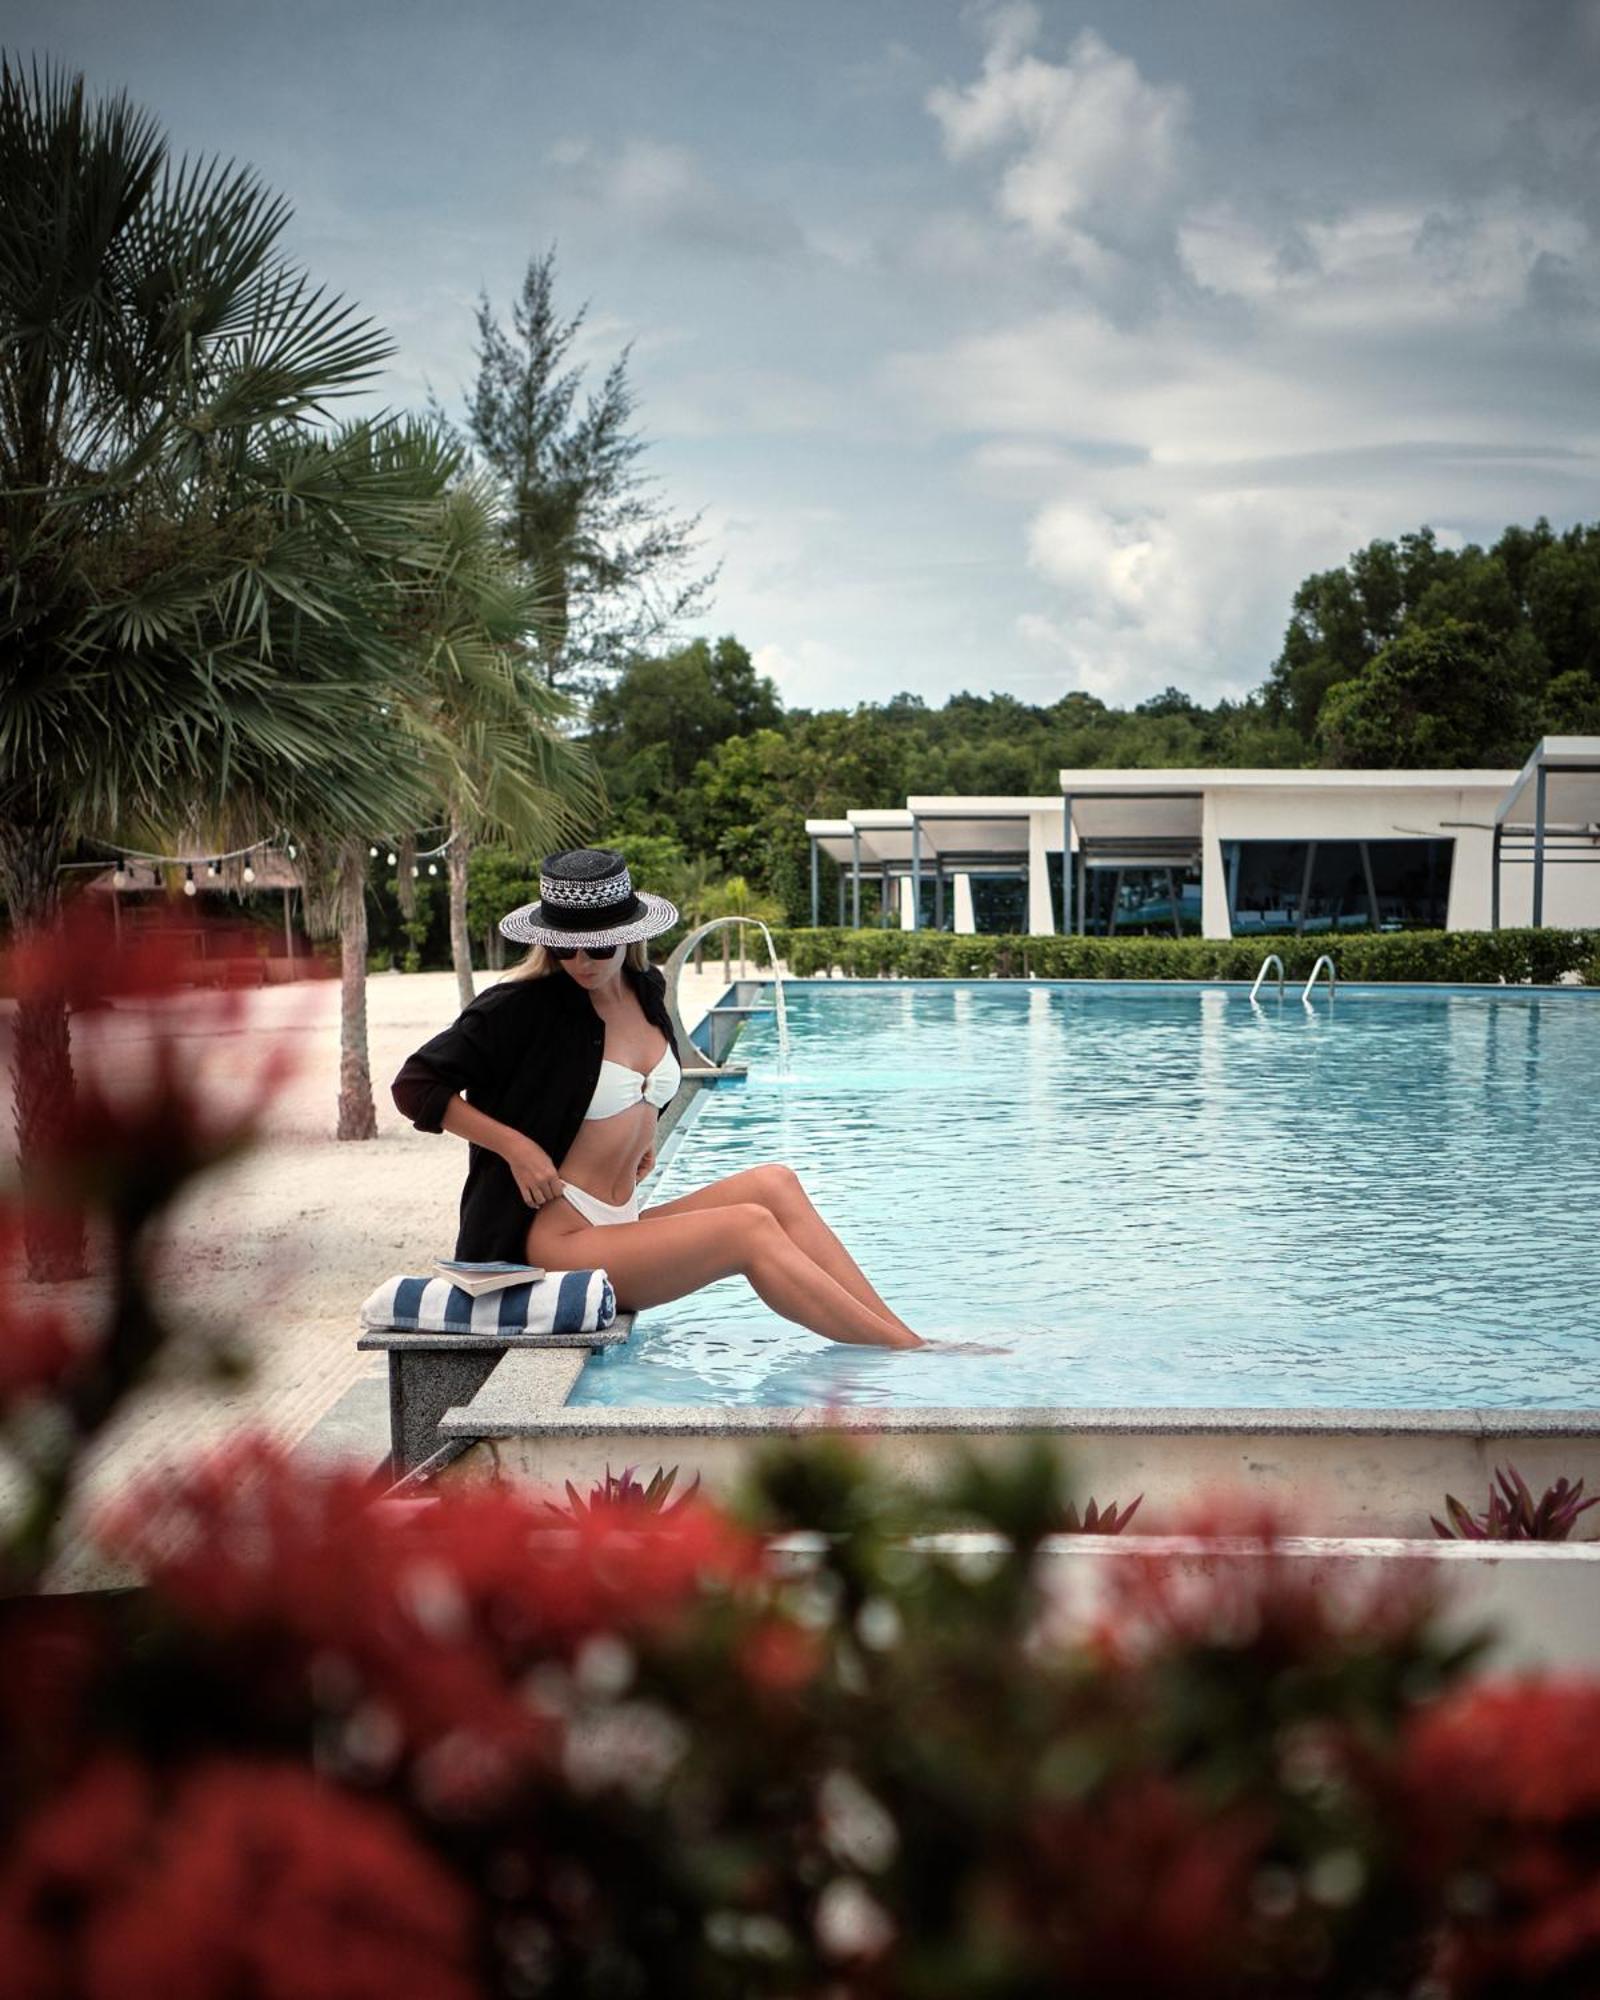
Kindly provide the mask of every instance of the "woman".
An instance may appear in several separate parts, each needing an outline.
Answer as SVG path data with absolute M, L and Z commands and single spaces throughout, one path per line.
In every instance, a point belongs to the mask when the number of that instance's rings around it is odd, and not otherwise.
M 538 900 L 501 920 L 504 936 L 533 946 L 526 961 L 474 1001 L 452 1025 L 408 1059 L 392 1085 L 396 1105 L 420 1130 L 452 1132 L 471 1146 L 456 1253 L 461 1259 L 526 1261 L 552 1270 L 604 1268 L 623 1310 L 636 1311 L 675 1300 L 728 1275 L 742 1274 L 771 1309 L 828 1338 L 861 1345 L 913 1347 L 923 1343 L 877 1294 L 784 1165 L 762 1165 L 640 1212 L 636 1184 L 653 1168 L 656 1121 L 680 1082 L 679 1054 L 665 1007 L 663 975 L 649 966 L 642 942 L 676 923 L 677 910 L 662 898 L 634 891 L 623 857 L 605 849 L 580 849 L 545 859 Z

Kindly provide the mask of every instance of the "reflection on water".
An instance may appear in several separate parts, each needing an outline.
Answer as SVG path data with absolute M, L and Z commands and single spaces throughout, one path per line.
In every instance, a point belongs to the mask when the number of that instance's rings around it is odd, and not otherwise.
M 786 1158 L 887 1299 L 925 1336 L 1000 1345 L 1008 1353 L 883 1353 L 830 1345 L 770 1314 L 738 1279 L 642 1317 L 631 1344 L 588 1363 L 574 1402 L 884 1406 L 1593 1406 L 1600 1341 L 1600 1234 L 1593 1211 L 1594 1079 L 1600 1072 L 1600 1007 L 1585 999 L 1449 995 L 1249 1006 L 1240 995 L 1008 986 L 851 991 L 791 988 L 792 1077 L 778 1083 L 772 1021 L 756 1019 L 739 1044 L 748 1080 L 707 1092 L 655 1195 L 662 1200 L 766 1159 Z

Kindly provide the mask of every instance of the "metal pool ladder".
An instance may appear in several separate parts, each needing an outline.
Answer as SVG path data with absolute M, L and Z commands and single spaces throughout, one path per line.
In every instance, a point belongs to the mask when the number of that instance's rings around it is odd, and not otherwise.
M 1257 974 L 1249 996 L 1252 1003 L 1257 1003 L 1259 990 L 1270 969 L 1275 966 L 1277 970 L 1277 981 L 1280 999 L 1284 996 L 1285 974 L 1283 963 L 1278 954 L 1270 953 L 1264 958 Z
M 1320 972 L 1325 966 L 1327 970 L 1330 1001 L 1335 993 L 1337 975 L 1333 960 L 1329 955 L 1323 954 L 1316 960 L 1302 993 L 1302 999 L 1305 1005 L 1311 1005 L 1311 997 Z

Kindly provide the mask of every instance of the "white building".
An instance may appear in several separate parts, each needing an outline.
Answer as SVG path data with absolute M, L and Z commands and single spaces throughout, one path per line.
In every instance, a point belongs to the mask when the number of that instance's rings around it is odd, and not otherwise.
M 910 797 L 903 808 L 853 809 L 841 819 L 810 819 L 813 922 L 824 919 L 822 861 L 834 863 L 838 923 L 860 924 L 862 881 L 879 884 L 880 921 L 955 930 L 1110 933 L 1155 930 L 1221 938 L 1279 933 L 1421 928 L 1482 929 L 1533 924 L 1600 926 L 1600 737 L 1553 737 L 1541 741 L 1522 770 L 1062 770 L 1059 795 L 1044 797 Z

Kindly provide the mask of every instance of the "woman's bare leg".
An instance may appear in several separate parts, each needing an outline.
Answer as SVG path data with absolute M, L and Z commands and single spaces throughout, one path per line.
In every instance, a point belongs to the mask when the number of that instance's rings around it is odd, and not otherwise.
M 907 1335 L 914 1331 L 885 1303 L 840 1240 L 814 1208 L 797 1175 L 787 1166 L 772 1164 L 745 1170 L 690 1194 L 644 1211 L 649 1218 L 701 1212 L 741 1202 L 755 1202 L 771 1211 L 795 1244 L 861 1303 Z
M 558 1203 L 535 1219 L 528 1236 L 528 1257 L 550 1269 L 582 1268 L 587 1262 L 607 1270 L 622 1309 L 634 1311 L 677 1300 L 729 1275 L 743 1274 L 771 1310 L 827 1338 L 851 1344 L 893 1347 L 921 1345 L 914 1334 L 868 1309 L 794 1243 L 768 1209 L 748 1203 L 643 1219 L 632 1224 L 566 1226 L 573 1211 Z

